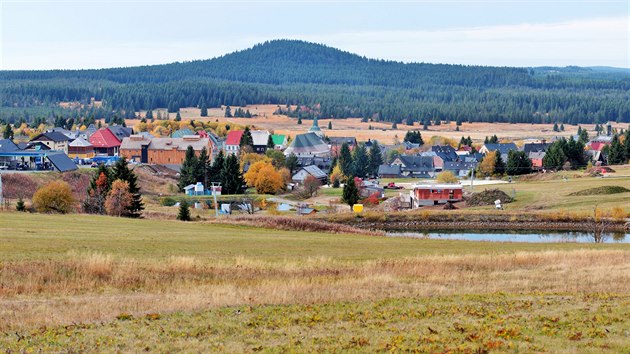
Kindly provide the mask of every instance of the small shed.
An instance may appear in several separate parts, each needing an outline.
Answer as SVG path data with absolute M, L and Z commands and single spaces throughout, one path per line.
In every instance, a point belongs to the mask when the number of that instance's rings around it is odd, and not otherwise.
M 205 189 L 203 183 L 199 182 L 195 183 L 197 184 L 191 184 L 187 186 L 184 187 L 185 194 L 190 196 L 199 195 L 204 195 L 205 193 Z
M 414 187 L 410 192 L 412 207 L 443 204 L 450 202 L 457 202 L 462 200 L 463 196 L 463 190 L 462 185 L 458 184 L 420 184 L 412 186 Z

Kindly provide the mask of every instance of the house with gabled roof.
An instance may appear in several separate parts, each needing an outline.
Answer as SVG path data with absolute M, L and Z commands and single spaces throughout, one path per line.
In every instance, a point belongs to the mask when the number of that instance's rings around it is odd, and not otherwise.
M 89 141 L 93 146 L 96 154 L 111 156 L 118 156 L 121 144 L 121 140 L 118 139 L 110 129 L 106 128 L 101 128 L 94 133 L 90 136 Z
M 133 130 L 130 128 L 117 125 L 112 125 L 114 126 L 110 126 L 106 129 L 109 129 L 116 137 L 120 142 L 124 139 L 122 138 L 128 137 L 133 134 Z
M 509 151 L 517 151 L 518 149 L 515 143 L 497 143 L 495 144 L 484 144 L 479 151 L 481 153 L 486 154 L 493 151 L 498 151 L 501 155 L 502 160 L 506 163 Z
M 279 150 L 283 150 L 287 147 L 288 141 L 288 139 L 286 135 L 280 134 L 273 134 L 272 136 L 272 140 L 274 144 L 275 149 Z
M 80 137 L 78 137 L 69 143 L 68 150 L 68 156 L 71 158 L 87 159 L 95 156 L 94 146 L 86 140 Z
M 390 165 L 400 165 L 401 175 L 405 177 L 424 178 L 435 178 L 436 172 L 434 164 L 434 160 L 432 156 L 423 156 L 399 155 Z
M 227 135 L 225 142 L 225 152 L 228 154 L 237 154 L 240 150 L 240 142 L 244 132 L 243 130 L 231 130 Z
M 268 131 L 262 130 L 252 130 L 251 133 L 253 144 L 253 151 L 257 153 L 264 153 L 267 149 L 267 145 L 270 134 Z
M 123 139 L 120 150 L 120 154 L 125 157 L 143 163 L 166 165 L 181 165 L 185 158 L 186 151 L 190 146 L 198 157 L 202 150 L 205 147 L 209 155 L 212 150 L 212 144 L 209 138 L 204 138 L 198 135 L 190 135 L 179 138 L 157 138 L 147 139 L 141 135 L 134 135 Z
M 53 131 L 48 131 L 38 135 L 29 141 L 32 143 L 36 143 L 36 142 L 44 144 L 52 150 L 62 151 L 67 154 L 68 152 L 68 145 L 70 138 L 62 133 Z
M 296 183 L 302 184 L 307 177 L 311 176 L 319 180 L 324 185 L 327 181 L 328 177 L 326 173 L 314 165 L 308 165 L 310 166 L 305 166 L 299 169 L 292 177 L 292 181 Z
M 357 144 L 357 142 L 356 138 L 352 137 L 328 137 L 328 141 L 330 145 L 331 153 L 334 156 L 338 156 L 340 152 L 341 148 L 341 147 L 344 143 L 348 145 L 348 146 L 351 152 Z

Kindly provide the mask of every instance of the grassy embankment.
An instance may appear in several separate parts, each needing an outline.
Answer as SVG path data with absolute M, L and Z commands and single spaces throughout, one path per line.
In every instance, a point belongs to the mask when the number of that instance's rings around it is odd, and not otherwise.
M 248 351 L 260 349 L 331 350 L 353 349 L 357 351 L 400 348 L 472 350 L 517 348 L 528 351 L 627 351 L 630 309 L 630 244 L 529 244 L 400 239 L 371 236 L 285 231 L 238 226 L 153 220 L 133 220 L 81 215 L 57 216 L 32 214 L 0 213 L 0 347 L 17 349 L 76 350 L 95 348 L 108 351 L 169 350 L 205 350 Z

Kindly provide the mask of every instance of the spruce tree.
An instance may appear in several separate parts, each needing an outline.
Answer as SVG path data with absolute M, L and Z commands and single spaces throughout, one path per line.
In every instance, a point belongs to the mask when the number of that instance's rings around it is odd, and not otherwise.
M 222 193 L 229 194 L 243 194 L 243 188 L 242 188 L 245 183 L 241 172 L 239 162 L 237 158 L 234 154 L 230 154 L 225 160 L 224 167 L 221 174 L 222 176 Z
M 266 149 L 274 149 L 275 147 L 275 143 L 274 145 L 273 139 L 271 134 L 269 134 L 266 147 L 268 148 Z
M 204 183 L 204 187 L 207 188 L 208 186 L 206 185 L 208 181 L 207 177 L 208 173 L 211 169 L 211 163 L 209 155 L 206 147 L 203 147 L 197 159 L 197 165 L 195 169 L 195 181 Z
M 12 130 L 11 124 L 7 123 L 7 124 L 5 127 L 3 134 L 3 138 L 6 139 L 13 139 L 14 135 L 13 128 Z
M 148 109 L 145 115 L 145 118 L 148 120 L 153 119 L 153 114 L 152 110 Z
M 501 175 L 505 174 L 505 163 L 502 158 L 500 153 L 497 149 L 495 156 L 495 163 L 494 174 Z
M 178 110 L 175 118 L 176 123 L 177 122 L 181 121 L 181 116 L 179 111 Z
M 353 162 L 352 155 L 349 148 L 348 144 L 344 142 L 341 147 L 339 155 L 339 164 L 341 171 L 344 175 L 349 177 L 354 176 L 353 172 Z
M 122 155 L 112 168 L 111 177 L 111 181 L 114 181 L 118 179 L 125 181 L 129 184 L 129 191 L 132 195 L 132 202 L 123 215 L 124 216 L 135 218 L 140 217 L 144 208 L 144 204 L 142 201 L 142 197 L 140 193 L 140 189 L 137 182 L 137 177 L 133 171 L 129 169 L 127 161 L 125 157 Z
M 203 117 L 207 117 L 208 115 L 208 111 L 207 106 L 204 99 L 200 107 L 200 116 Z
M 239 146 L 242 148 L 249 146 L 253 148 L 253 140 L 249 126 L 246 126 L 243 133 L 241 137 Z
M 618 135 L 614 135 L 612 141 L 608 150 L 607 160 L 609 165 L 613 165 L 622 164 L 626 162 L 625 153 L 623 145 L 620 143 Z
M 297 124 L 300 125 L 302 124 L 302 118 L 300 117 L 298 117 Z
M 293 153 L 292 153 L 286 158 L 285 165 L 288 170 L 289 168 L 290 174 L 292 174 L 297 170 L 298 164 L 298 160 L 297 156 Z
M 329 121 L 328 124 L 328 129 L 331 130 L 332 130 L 332 121 Z
M 180 174 L 179 178 L 178 185 L 180 192 L 184 191 L 184 187 L 197 182 L 197 176 L 198 160 L 195 154 L 194 150 L 192 146 L 188 146 L 186 151 L 185 158 L 181 166 L 180 170 Z
M 18 200 L 16 204 L 16 211 L 21 212 L 25 212 L 26 210 L 25 204 L 22 198 L 20 197 Z
M 506 173 L 511 176 L 516 175 L 527 174 L 531 172 L 532 163 L 524 151 L 509 151 L 508 156 L 508 160 L 506 166 Z
M 369 159 L 367 151 L 365 144 L 362 143 L 357 145 L 353 151 L 353 155 L 352 159 L 353 163 L 353 170 L 354 174 L 353 175 L 358 177 L 363 178 L 367 177 L 370 167 L 369 163 Z
M 348 177 L 343 188 L 342 195 L 342 200 L 352 208 L 354 204 L 356 204 L 360 198 L 358 187 L 356 185 L 353 177 Z
M 626 160 L 630 159 L 630 127 L 625 131 L 624 136 L 624 144 L 623 142 L 625 158 Z
M 213 162 L 208 174 L 208 182 L 223 182 L 222 172 L 224 167 L 225 161 L 225 156 L 222 150 L 220 150 Z
M 191 221 L 189 206 L 187 202 L 188 201 L 182 200 L 180 203 L 177 219 L 181 221 Z
M 227 118 L 231 118 L 232 116 L 231 110 L 230 106 L 226 106 L 225 112 L 224 116 Z
M 380 146 L 377 141 L 373 141 L 373 144 L 370 150 L 369 155 L 369 175 L 375 176 L 378 174 L 378 170 L 379 166 L 383 164 L 382 152 Z

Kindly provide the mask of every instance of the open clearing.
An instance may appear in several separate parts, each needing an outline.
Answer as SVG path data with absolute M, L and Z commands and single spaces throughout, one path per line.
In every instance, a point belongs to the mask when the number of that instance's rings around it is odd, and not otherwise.
M 578 127 L 565 124 L 565 132 L 553 132 L 553 124 L 529 124 L 521 123 L 517 124 L 499 123 L 465 123 L 460 127 L 460 131 L 456 131 L 456 125 L 454 121 L 449 124 L 442 124 L 438 126 L 430 126 L 428 131 L 421 132 L 426 143 L 433 136 L 441 136 L 459 141 L 462 136 L 470 137 L 477 143 L 482 143 L 485 137 L 495 134 L 501 139 L 517 140 L 530 139 L 550 139 L 555 136 L 567 136 L 576 134 Z M 181 108 L 180 113 L 183 120 L 215 121 L 236 123 L 242 125 L 253 125 L 259 128 L 273 131 L 277 134 L 286 134 L 293 137 L 297 134 L 305 133 L 312 124 L 312 120 L 304 119 L 302 125 L 297 125 L 297 119 L 288 117 L 284 115 L 274 115 L 273 112 L 277 109 L 277 105 L 251 105 L 243 108 L 258 116 L 251 118 L 224 118 L 224 109 L 214 108 L 208 110 L 208 117 L 201 117 L 199 108 Z M 319 124 L 325 135 L 333 137 L 356 137 L 358 141 L 366 141 L 370 139 L 375 139 L 384 144 L 392 144 L 396 138 L 400 142 L 408 130 L 422 129 L 422 125 L 409 126 L 402 123 L 397 125 L 397 129 L 392 129 L 392 122 L 361 122 L 361 118 L 349 118 L 347 119 L 318 119 Z M 588 129 L 590 135 L 594 135 L 594 125 L 585 124 L 581 127 Z M 127 120 L 127 125 L 132 126 L 140 120 Z M 617 128 L 628 128 L 623 124 L 613 124 Z M 333 130 L 327 129 L 329 122 L 332 122 Z M 231 107 L 233 111 L 239 107 Z M 369 126 L 373 126 L 373 130 L 369 130 Z M 176 114 L 172 113 L 171 118 Z
M 628 349 L 630 276 L 630 244 L 543 244 L 497 243 L 388 238 L 372 236 L 283 231 L 246 227 L 154 220 L 135 220 L 83 215 L 59 216 L 0 212 L 0 347 L 18 350 L 79 351 L 99 347 L 99 351 L 180 350 L 198 351 L 371 350 L 410 349 L 472 351 L 480 349 L 570 352 L 575 350 L 620 352 Z

